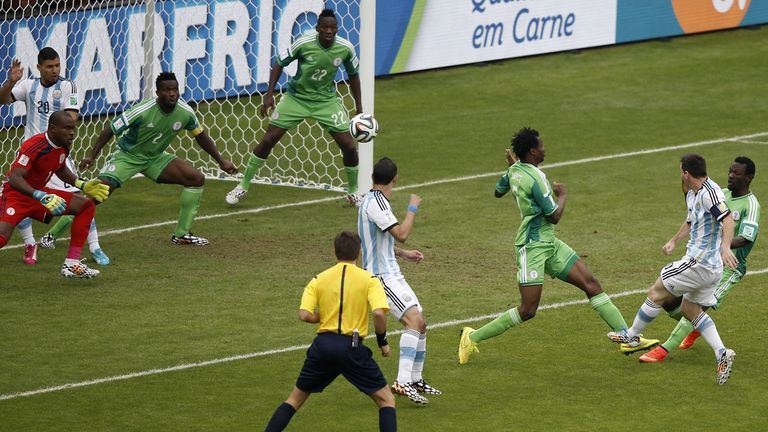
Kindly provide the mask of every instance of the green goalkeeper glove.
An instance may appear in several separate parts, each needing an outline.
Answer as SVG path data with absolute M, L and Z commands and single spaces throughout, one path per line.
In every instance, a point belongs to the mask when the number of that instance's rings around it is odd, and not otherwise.
M 75 187 L 79 188 L 87 195 L 93 198 L 98 202 L 102 202 L 108 198 L 109 194 L 109 186 L 105 184 L 101 183 L 101 181 L 97 179 L 94 179 L 87 181 L 81 179 L 77 179 L 75 183 Z
M 35 190 L 33 193 L 33 198 L 41 202 L 41 204 L 45 206 L 50 213 L 57 216 L 62 214 L 66 210 L 67 204 L 65 200 L 61 197 L 57 195 L 53 194 L 49 194 L 43 191 Z

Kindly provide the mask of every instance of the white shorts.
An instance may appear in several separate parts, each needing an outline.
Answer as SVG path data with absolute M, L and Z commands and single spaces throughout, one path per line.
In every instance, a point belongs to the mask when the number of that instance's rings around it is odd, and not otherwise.
M 661 270 L 660 275 L 661 280 L 665 288 L 673 295 L 677 297 L 682 297 L 691 302 L 704 306 L 714 306 L 717 302 L 715 295 L 715 290 L 722 276 L 722 267 L 718 270 L 714 270 L 701 266 L 693 257 L 685 256 L 680 260 L 670 263 Z
M 399 320 L 402 318 L 406 311 L 416 306 L 421 313 L 422 309 L 417 297 L 402 275 L 378 275 L 379 278 L 384 288 L 390 309 L 390 313 Z
M 73 185 L 68 184 L 61 180 L 58 176 L 54 174 L 45 186 L 47 187 L 58 190 L 76 193 L 82 192 Z M 77 171 L 74 162 L 71 158 L 68 157 L 65 162 L 66 166 L 77 176 Z

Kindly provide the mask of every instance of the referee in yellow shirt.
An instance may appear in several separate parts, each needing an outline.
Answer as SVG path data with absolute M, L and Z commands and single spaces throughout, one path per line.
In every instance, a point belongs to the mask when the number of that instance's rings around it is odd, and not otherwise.
M 372 310 L 377 341 L 383 357 L 391 355 L 386 336 L 387 315 L 389 308 L 383 288 L 378 278 L 357 266 L 356 261 L 360 254 L 361 242 L 358 234 L 344 230 L 336 237 L 334 242 L 337 264 L 314 277 L 304 289 L 298 319 L 310 323 L 319 323 L 316 337 L 307 352 L 307 356 L 294 388 L 287 400 L 276 409 L 266 428 L 266 432 L 281 431 L 286 427 L 295 413 L 312 393 L 321 392 L 340 374 L 361 391 L 373 399 L 379 408 L 379 431 L 397 431 L 394 397 L 382 372 L 372 357 L 372 351 L 362 343 L 368 332 L 368 307 Z

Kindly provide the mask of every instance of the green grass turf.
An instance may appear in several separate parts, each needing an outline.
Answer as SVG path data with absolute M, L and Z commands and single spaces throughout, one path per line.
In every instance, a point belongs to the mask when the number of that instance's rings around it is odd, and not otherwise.
M 520 216 L 511 198 L 494 199 L 492 192 L 511 134 L 523 124 L 539 128 L 546 143 L 548 177 L 567 184 L 570 198 L 557 234 L 580 254 L 610 295 L 647 287 L 669 259 L 660 253 L 661 246 L 677 229 L 685 216 L 679 189 L 678 159 L 687 150 L 705 155 L 713 178 L 723 187 L 732 157 L 744 154 L 756 161 L 758 171 L 752 188 L 758 198 L 768 199 L 768 178 L 764 174 L 768 145 L 732 142 L 549 168 L 548 164 L 768 131 L 765 121 L 767 84 L 761 71 L 768 52 L 767 27 L 651 42 L 398 76 L 376 81 L 376 115 L 382 126 L 375 153 L 398 161 L 402 187 L 393 197 L 393 207 L 402 217 L 410 192 L 425 198 L 408 246 L 421 249 L 427 258 L 422 264 L 403 263 L 403 273 L 419 295 L 431 324 L 500 312 L 518 303 L 512 241 Z M 194 231 L 212 238 L 207 248 L 176 248 L 168 242 L 178 210 L 179 188 L 136 179 L 116 194 L 96 212 L 103 246 L 114 261 L 96 281 L 66 281 L 57 274 L 68 242 L 40 253 L 38 266 L 23 267 L 19 247 L 0 251 L 0 395 L 310 343 L 314 328 L 296 320 L 302 288 L 313 275 L 333 264 L 331 240 L 340 229 L 356 227 L 356 214 L 340 200 L 259 212 L 259 208 L 336 196 L 330 192 L 259 186 L 234 210 L 222 201 L 232 182 L 207 181 L 200 216 L 224 215 L 196 221 Z M 713 355 L 704 341 L 658 365 L 637 364 L 636 357 L 625 357 L 603 336 L 608 329 L 585 304 L 542 310 L 534 320 L 484 343 L 469 365 L 458 367 L 455 354 L 460 324 L 431 330 L 425 376 L 445 393 L 423 409 L 398 399 L 398 419 L 401 430 L 622 430 L 696 427 L 702 430 L 760 430 L 763 423 L 757 413 L 765 409 L 764 323 L 766 308 L 760 297 L 768 276 L 762 272 L 742 281 L 714 317 L 724 341 L 738 352 L 733 378 L 722 388 L 715 384 Z M 302 363 L 303 349 L 214 365 L 0 401 L 0 430 L 19 431 L 164 430 L 260 430 L 292 387 Z M 373 403 L 340 379 L 320 395 L 314 395 L 294 419 L 289 430 L 374 430 L 377 422 Z M 542 305 L 584 298 L 578 290 L 561 282 L 547 280 Z M 645 296 L 638 293 L 614 300 L 629 321 Z M 751 270 L 768 269 L 768 255 L 761 236 L 750 257 Z M 662 316 L 645 333 L 664 339 L 675 323 Z M 377 358 L 390 382 L 396 374 L 397 358 Z M 420 186 L 424 182 L 488 173 L 488 177 Z M 114 235 L 110 231 L 167 221 L 172 223 Z M 36 223 L 38 238 L 45 229 Z

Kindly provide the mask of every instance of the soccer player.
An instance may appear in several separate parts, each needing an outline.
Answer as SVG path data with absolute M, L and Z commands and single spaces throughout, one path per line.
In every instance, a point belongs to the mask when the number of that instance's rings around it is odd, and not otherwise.
M 259 111 L 262 117 L 266 117 L 271 109 L 275 108 L 266 132 L 250 157 L 241 182 L 226 195 L 226 202 L 231 205 L 237 204 L 249 190 L 250 182 L 263 165 L 274 147 L 285 133 L 307 118 L 314 118 L 333 138 L 343 153 L 343 162 L 348 182 L 348 200 L 352 203 L 358 205 L 361 197 L 357 194 L 358 164 L 358 154 L 355 140 L 348 131 L 349 121 L 347 110 L 336 93 L 334 79 L 342 63 L 348 76 L 357 114 L 362 113 L 360 82 L 358 74 L 359 61 L 351 43 L 337 35 L 338 23 L 334 11 L 325 8 L 320 14 L 314 32 L 299 37 L 278 59 L 271 71 L 268 88 Z M 284 68 L 294 61 L 298 60 L 297 74 L 288 82 L 287 89 L 276 108 L 273 94 L 275 86 Z
M 98 276 L 100 271 L 91 269 L 80 262 L 81 251 L 87 236 L 95 211 L 95 204 L 91 199 L 71 192 L 55 190 L 44 185 L 55 172 L 63 181 L 75 185 L 88 195 L 98 201 L 102 201 L 108 197 L 108 189 L 97 178 L 87 182 L 79 179 L 64 163 L 68 155 L 75 136 L 76 122 L 67 112 L 57 111 L 49 115 L 47 132 L 35 135 L 23 143 L 0 189 L 0 249 L 6 244 L 15 226 L 25 218 L 29 217 L 48 224 L 54 215 L 68 214 L 75 215 L 72 226 L 72 236 L 68 253 L 61 270 L 61 274 L 66 277 L 89 278 Z
M 371 350 L 364 345 L 363 341 L 368 332 L 368 307 L 372 310 L 377 343 L 383 357 L 388 357 L 390 353 L 386 332 L 388 306 L 382 286 L 374 275 L 358 267 L 355 263 L 360 254 L 360 237 L 351 231 L 343 231 L 335 238 L 334 247 L 338 263 L 314 277 L 304 289 L 299 312 L 299 319 L 308 323 L 319 323 L 316 337 L 307 352 L 307 356 L 294 388 L 287 400 L 276 409 L 265 430 L 269 432 L 284 430 L 295 413 L 312 393 L 320 393 L 341 374 L 353 385 L 372 399 L 379 408 L 379 425 L 381 431 L 393 431 L 397 430 L 395 400 L 379 367 L 373 359 Z
M 464 327 L 461 333 L 458 352 L 459 364 L 466 364 L 473 352 L 478 352 L 477 343 L 496 336 L 534 317 L 538 308 L 542 292 L 545 274 L 555 277 L 577 287 L 586 294 L 592 307 L 611 329 L 619 331 L 627 328 L 625 320 L 586 265 L 570 247 L 555 236 L 555 226 L 561 219 L 564 213 L 567 194 L 565 184 L 555 183 L 551 186 L 545 175 L 538 167 L 544 159 L 545 153 L 544 142 L 537 130 L 523 127 L 512 139 L 512 149 L 520 162 L 515 163 L 514 155 L 507 151 L 508 171 L 496 182 L 495 197 L 501 198 L 511 191 L 515 196 L 522 218 L 515 240 L 518 270 L 517 277 L 521 298 L 520 305 L 505 312 L 491 322 L 476 330 L 470 327 Z M 642 338 L 621 348 L 626 353 L 647 349 L 659 342 Z
M 52 47 L 46 47 L 39 51 L 37 68 L 40 73 L 40 78 L 23 78 L 23 65 L 17 60 L 13 60 L 9 72 L 9 79 L 0 89 L 0 103 L 9 104 L 18 101 L 24 102 L 27 107 L 24 140 L 46 131 L 50 113 L 62 110 L 70 114 L 77 122 L 80 104 L 79 96 L 74 82 L 60 77 L 61 63 L 58 53 Z M 17 227 L 25 244 L 23 263 L 30 265 L 37 264 L 37 249 L 32 228 L 32 218 L 27 218 L 19 223 Z M 109 259 L 99 245 L 98 233 L 94 219 L 89 231 L 88 238 L 89 248 L 95 261 L 102 265 L 108 265 Z M 79 189 L 62 181 L 54 174 L 46 186 L 53 189 L 76 193 L 80 193 Z M 72 224 L 73 216 L 66 215 L 59 218 L 50 232 L 60 233 Z M 55 246 L 47 234 L 41 241 L 41 248 L 51 248 Z M 65 161 L 71 171 L 77 174 L 74 163 L 70 157 Z
M 735 269 L 723 268 L 723 274 L 714 291 L 716 302 L 712 308 L 716 310 L 731 290 L 744 276 L 747 270 L 747 257 L 753 246 L 759 232 L 760 205 L 757 199 L 750 190 L 750 186 L 755 174 L 755 165 L 752 160 L 743 156 L 735 158 L 729 169 L 728 178 L 728 188 L 723 190 L 726 204 L 730 210 L 735 223 L 734 234 L 730 247 L 738 261 L 738 265 Z M 681 318 L 667 340 L 663 344 L 640 357 L 639 362 L 662 362 L 674 348 L 686 349 L 690 348 L 701 334 L 686 318 Z
M 427 324 L 418 298 L 403 276 L 396 258 L 398 256 L 408 261 L 419 262 L 423 260 L 423 254 L 417 250 L 404 250 L 395 246 L 395 241 L 405 242 L 411 233 L 417 212 L 422 199 L 416 194 L 411 195 L 406 215 L 401 225 L 392 212 L 389 200 L 398 177 L 396 164 L 390 159 L 385 157 L 379 160 L 373 167 L 373 189 L 363 197 L 358 213 L 358 231 L 363 243 L 363 267 L 377 276 L 383 284 L 389 304 L 390 313 L 404 325 L 405 330 L 400 339 L 400 347 L 398 376 L 391 389 L 396 394 L 406 396 L 416 404 L 427 404 L 429 400 L 420 393 L 439 395 L 441 391 L 428 384 L 422 377 L 426 353 L 426 338 Z
M 713 321 L 703 308 L 716 305 L 715 289 L 723 273 L 723 265 L 735 270 L 739 262 L 731 250 L 734 233 L 734 220 L 721 189 L 707 174 L 705 158 L 696 154 L 687 154 L 681 157 L 681 177 L 687 189 L 686 198 L 687 216 L 678 231 L 662 248 L 663 254 L 671 254 L 678 240 L 690 235 L 685 256 L 681 259 L 670 263 L 661 270 L 660 276 L 648 290 L 648 296 L 638 311 L 631 328 L 607 333 L 610 340 L 619 343 L 632 343 L 651 321 L 657 317 L 663 308 L 674 318 L 679 319 L 683 315 L 701 334 L 714 350 L 717 363 L 717 382 L 722 385 L 726 383 L 731 373 L 735 352 L 725 347 Z
M 210 136 L 202 129 L 192 108 L 180 98 L 178 82 L 173 72 L 162 72 L 156 79 L 156 98 L 143 100 L 118 116 L 106 125 L 86 157 L 80 163 L 80 168 L 87 168 L 91 166 L 104 146 L 113 136 L 117 136 L 117 149 L 110 155 L 98 177 L 109 186 L 110 194 L 139 172 L 157 183 L 184 185 L 181 195 L 181 206 L 178 222 L 170 240 L 176 245 L 208 245 L 208 239 L 192 234 L 190 228 L 199 208 L 205 177 L 185 160 L 165 151 L 181 130 L 187 130 L 195 139 L 198 145 L 215 159 L 223 171 L 232 174 L 238 171 L 230 161 L 223 159 Z

